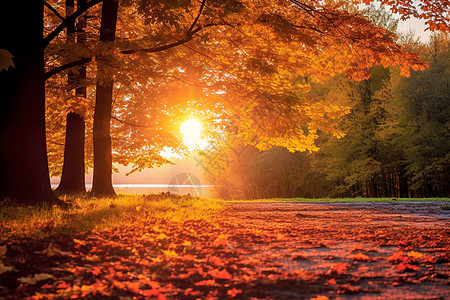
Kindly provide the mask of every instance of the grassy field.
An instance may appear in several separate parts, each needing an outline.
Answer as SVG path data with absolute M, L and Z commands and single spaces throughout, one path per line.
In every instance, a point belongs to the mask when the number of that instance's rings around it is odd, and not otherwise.
M 215 212 L 223 206 L 223 201 L 217 200 L 209 200 L 181 197 L 144 197 L 137 195 L 120 195 L 113 198 L 93 198 L 82 196 L 71 196 L 63 199 L 74 203 L 74 207 L 68 210 L 64 210 L 57 207 L 49 208 L 0 206 L 0 238 L 8 236 L 26 236 L 36 238 L 57 234 L 73 234 L 95 229 L 100 229 L 132 222 L 148 223 L 157 220 L 166 220 L 183 222 L 189 220 L 207 220 L 213 216 Z

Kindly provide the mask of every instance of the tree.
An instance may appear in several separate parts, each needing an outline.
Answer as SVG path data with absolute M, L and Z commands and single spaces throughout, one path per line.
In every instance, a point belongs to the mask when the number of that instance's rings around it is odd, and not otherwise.
M 85 133 L 85 124 L 83 116 L 76 112 L 72 111 L 67 114 L 66 123 L 66 134 L 64 152 L 64 161 L 60 183 L 56 191 L 63 193 L 81 193 L 86 191 L 85 184 L 85 165 L 84 161 Z M 87 98 L 86 89 L 81 83 L 86 77 L 86 66 L 83 65 L 74 70 L 69 70 L 68 75 L 68 86 L 75 91 L 75 97 L 82 99 Z M 76 23 L 74 22 L 67 27 L 67 41 L 69 47 L 75 43 L 81 44 L 86 43 L 86 39 L 84 35 L 85 25 L 85 18 L 79 18 Z M 66 0 L 66 17 L 71 15 L 74 12 L 75 4 L 73 0 Z M 78 9 L 87 4 L 85 0 L 77 0 Z
M 23 3 L 15 1 L 8 1 L 1 4 L 0 27 L 2 31 L 1 48 L 9 51 L 14 57 L 15 68 L 0 73 L 0 83 L 3 96 L 2 107 L 0 119 L 0 138 L 2 142 L 0 157 L 0 198 L 11 198 L 27 204 L 35 204 L 41 201 L 49 201 L 50 205 L 58 200 L 53 196 L 49 180 L 45 142 L 44 97 L 44 59 L 43 36 L 43 3 L 39 1 L 30 2 L 24 7 Z M 21 17 L 17 18 L 14 12 L 20 11 Z M 27 20 L 28 25 L 24 26 L 21 20 Z
M 54 196 L 50 184 L 47 159 L 45 129 L 44 49 L 57 33 L 63 29 L 71 18 L 67 18 L 65 22 L 50 35 L 44 38 L 43 33 L 43 19 L 44 1 L 33 1 L 24 6 L 22 2 L 11 1 L 1 3 L 0 27 L 2 31 L 2 38 L 0 47 L 7 50 L 13 55 L 16 68 L 0 73 L 0 82 L 4 100 L 2 104 L 4 108 L 1 115 L 0 136 L 2 143 L 0 154 L 1 175 L 0 176 L 0 199 L 10 198 L 14 203 L 31 204 L 57 204 L 64 205 L 59 199 Z M 20 12 L 20 18 L 15 14 Z M 91 5 L 96 2 L 92 0 Z M 84 9 L 88 9 L 89 5 Z
M 94 157 L 94 168 L 92 194 L 104 196 L 115 195 L 112 183 L 112 156 L 111 147 L 110 122 L 113 98 L 113 79 L 107 78 L 102 82 L 98 83 L 96 89 L 96 95 L 94 119 L 93 133 Z M 104 43 L 109 43 L 114 42 L 116 29 L 118 6 L 118 0 L 104 0 L 102 8 L 102 17 L 100 31 L 100 41 Z M 105 65 L 101 63 L 102 57 L 98 57 L 97 60 L 100 60 L 99 71 L 102 72 Z
M 411 190 L 414 195 L 422 197 L 434 197 L 441 196 L 445 197 L 449 195 L 450 154 L 450 135 L 448 126 L 450 122 L 449 115 L 450 84 L 448 74 L 450 66 L 449 62 L 450 52 L 449 35 L 437 34 L 432 36 L 429 43 L 422 50 L 422 54 L 429 63 L 430 67 L 423 72 L 413 72 L 410 78 L 400 79 L 395 89 L 396 101 L 389 107 L 396 121 L 396 128 L 394 141 L 403 152 L 405 171 L 408 176 Z

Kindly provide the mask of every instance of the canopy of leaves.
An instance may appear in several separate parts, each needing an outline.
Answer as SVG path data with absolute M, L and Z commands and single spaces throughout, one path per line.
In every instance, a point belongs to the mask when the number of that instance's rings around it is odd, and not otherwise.
M 87 14 L 86 40 L 84 44 L 71 44 L 61 35 L 47 47 L 47 69 L 62 68 L 66 63 L 88 58 L 88 78 L 84 84 L 89 87 L 111 76 L 117 84 L 114 107 L 113 144 L 116 162 L 135 164 L 137 168 L 165 162 L 158 153 L 165 146 L 183 150 L 177 127 L 186 115 L 199 114 L 208 123 L 212 133 L 219 133 L 225 130 L 238 133 L 243 142 L 254 145 L 261 150 L 280 145 L 290 150 L 317 150 L 314 142 L 320 130 L 341 136 L 335 121 L 348 111 L 347 107 L 318 101 L 315 97 L 304 96 L 311 82 L 319 82 L 333 75 L 342 74 L 357 80 L 368 79 L 371 65 L 398 66 L 404 76 L 411 70 L 425 69 L 426 65 L 396 42 L 393 32 L 376 26 L 361 14 L 336 1 L 312 1 L 308 2 L 264 0 L 254 1 L 170 1 L 158 2 L 142 0 L 120 2 L 118 26 L 115 43 L 98 43 L 99 8 L 94 6 Z M 83 109 L 88 119 L 92 100 L 74 99 L 70 91 L 75 88 L 48 82 L 58 90 L 59 96 L 49 98 L 52 114 Z M 59 18 L 50 10 L 46 19 L 48 33 L 55 27 Z M 63 1 L 54 1 L 53 5 L 62 16 Z M 101 74 L 96 67 L 99 56 L 106 70 Z M 53 120 L 59 120 L 50 116 L 49 129 Z M 63 101 L 56 107 L 52 102 Z M 50 139 L 48 143 L 61 144 Z

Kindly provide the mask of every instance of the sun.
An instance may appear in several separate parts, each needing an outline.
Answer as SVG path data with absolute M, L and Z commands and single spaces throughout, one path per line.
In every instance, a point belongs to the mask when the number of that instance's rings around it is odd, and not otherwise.
M 192 149 L 199 147 L 202 143 L 203 142 L 201 138 L 202 129 L 203 129 L 202 125 L 197 119 L 193 118 L 186 120 L 182 125 L 181 124 L 180 131 L 183 136 L 183 141 L 185 145 Z

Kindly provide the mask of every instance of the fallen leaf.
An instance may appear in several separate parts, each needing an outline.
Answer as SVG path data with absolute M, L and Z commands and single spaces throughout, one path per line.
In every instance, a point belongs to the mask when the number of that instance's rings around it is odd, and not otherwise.
M 214 256 L 210 256 L 208 259 L 208 261 L 214 265 L 219 267 L 224 265 L 221 259 L 219 258 L 221 257 Z
M 391 262 L 402 261 L 404 257 L 404 253 L 403 251 L 399 251 L 395 253 L 394 254 L 387 258 L 387 260 Z
M 34 274 L 34 276 L 26 277 L 22 277 L 18 278 L 18 281 L 22 282 L 21 283 L 33 285 L 40 281 L 41 281 L 54 278 L 54 276 L 50 274 L 44 273 L 37 273 L 39 274 Z
M 65 282 L 62 282 L 55 286 L 56 288 L 57 289 L 66 289 L 70 287 L 70 285 Z
M 212 277 L 219 279 L 223 279 L 230 280 L 232 279 L 232 275 L 225 269 L 224 269 L 220 271 L 217 269 L 213 269 L 208 272 Z
M 14 271 L 15 268 L 12 266 L 5 266 L 1 260 L 0 263 L 0 274 L 6 273 L 7 272 Z
M 7 251 L 7 246 L 5 245 L 1 246 L 0 247 L 0 257 L 3 256 L 5 256 Z
M 160 240 L 164 239 L 167 239 L 169 237 L 163 233 L 161 233 L 155 238 Z
M 242 290 L 241 289 L 231 288 L 233 289 L 227 290 L 227 295 L 233 298 L 234 296 L 235 298 L 238 294 L 242 293 Z
M 396 267 L 397 270 L 402 271 L 419 271 L 421 267 L 413 265 L 406 263 L 400 262 Z
M 406 254 L 409 256 L 415 258 L 419 258 L 423 257 L 423 254 L 419 252 L 413 251 L 411 251 Z
M 194 283 L 195 286 L 215 286 L 216 284 L 215 280 L 213 279 L 209 279 L 211 280 L 205 280 L 198 282 Z
M 174 258 L 178 257 L 178 255 L 175 251 L 171 250 L 163 250 L 162 252 L 164 253 L 165 257 L 171 259 L 169 258 Z
M 349 255 L 348 258 L 355 260 L 364 261 L 366 261 L 370 260 L 370 257 L 360 252 L 357 252 L 359 253 Z
M 340 275 L 344 273 L 348 268 L 348 264 L 346 263 L 336 263 L 336 264 L 332 266 L 326 274 L 328 275 L 334 273 L 338 274 L 336 275 Z

